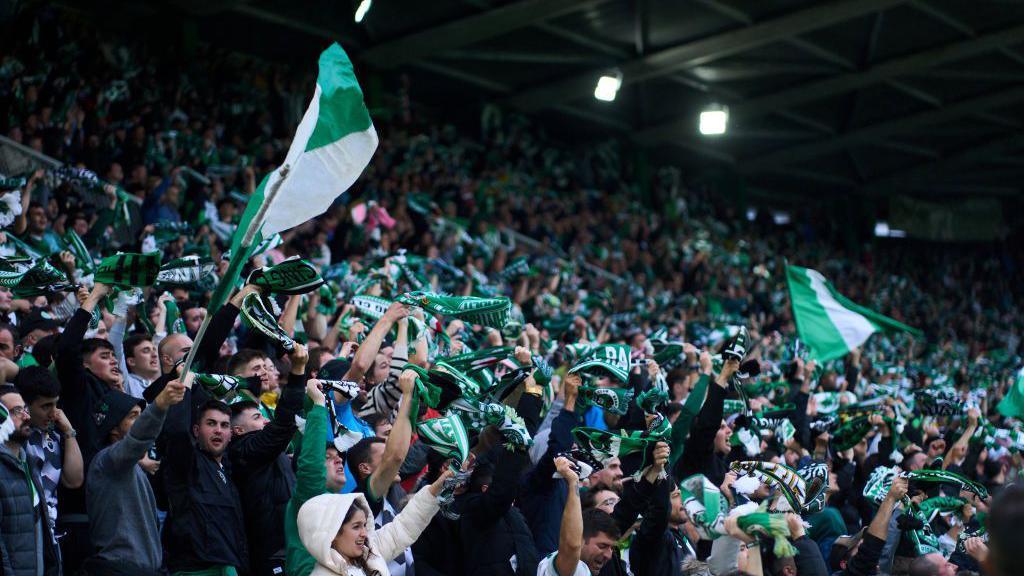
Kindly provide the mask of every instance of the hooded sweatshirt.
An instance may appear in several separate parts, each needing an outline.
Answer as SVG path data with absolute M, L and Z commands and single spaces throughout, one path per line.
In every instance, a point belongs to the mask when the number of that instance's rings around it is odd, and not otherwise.
M 333 541 L 339 532 L 349 508 L 358 500 L 365 510 L 369 510 L 369 506 L 362 493 L 348 494 L 324 494 L 310 499 L 300 509 L 297 520 L 299 535 L 303 544 L 318 563 L 311 576 L 341 575 L 346 576 L 364 576 L 364 571 L 351 565 L 348 560 L 332 548 Z M 404 509 L 388 524 L 377 530 L 370 521 L 367 526 L 369 553 L 366 564 L 382 576 L 390 576 L 387 561 L 396 557 L 417 540 L 438 509 L 437 499 L 426 487 L 415 494 Z

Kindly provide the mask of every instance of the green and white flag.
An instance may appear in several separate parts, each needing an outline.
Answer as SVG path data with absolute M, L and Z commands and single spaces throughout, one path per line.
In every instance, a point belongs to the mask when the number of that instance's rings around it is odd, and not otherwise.
M 211 315 L 224 303 L 238 280 L 243 266 L 259 248 L 264 240 L 321 214 L 354 183 L 368 163 L 379 142 L 350 60 L 342 48 L 335 42 L 320 55 L 317 83 L 311 103 L 297 129 L 285 161 L 289 171 L 266 210 L 260 230 L 250 245 L 243 251 L 242 240 L 264 202 L 266 195 L 282 177 L 280 168 L 267 175 L 250 198 L 232 240 L 231 251 L 231 265 L 212 296 L 208 310 Z
M 291 171 L 267 210 L 262 232 L 266 236 L 285 231 L 324 213 L 335 200 L 353 184 L 368 164 L 378 144 L 378 137 L 363 99 L 363 94 L 355 75 L 351 61 L 340 45 L 334 43 L 320 55 L 316 88 L 309 106 L 297 129 L 285 161 Z M 269 187 L 281 176 L 278 171 L 271 175 Z
M 861 345 L 874 333 L 880 331 L 904 331 L 920 337 L 922 332 L 853 302 L 843 296 L 816 270 L 787 265 L 787 279 L 793 313 L 800 338 L 812 350 L 812 357 L 820 362 L 840 358 Z

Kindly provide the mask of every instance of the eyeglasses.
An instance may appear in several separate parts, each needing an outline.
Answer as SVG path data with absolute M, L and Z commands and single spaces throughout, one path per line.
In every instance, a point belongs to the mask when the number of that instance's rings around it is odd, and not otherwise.
M 27 407 L 23 406 L 17 406 L 8 409 L 9 414 L 13 416 L 28 416 L 29 414 Z

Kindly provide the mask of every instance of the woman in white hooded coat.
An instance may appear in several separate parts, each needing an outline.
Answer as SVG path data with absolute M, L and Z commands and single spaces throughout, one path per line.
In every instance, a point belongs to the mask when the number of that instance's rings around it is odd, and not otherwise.
M 297 525 L 300 538 L 304 546 L 318 563 L 310 576 L 391 576 L 386 562 L 400 555 L 419 538 L 438 509 L 437 497 L 444 481 L 451 475 L 447 470 L 433 484 L 418 491 L 399 514 L 391 522 L 376 531 L 368 502 L 361 493 L 320 495 L 307 501 L 298 512 Z

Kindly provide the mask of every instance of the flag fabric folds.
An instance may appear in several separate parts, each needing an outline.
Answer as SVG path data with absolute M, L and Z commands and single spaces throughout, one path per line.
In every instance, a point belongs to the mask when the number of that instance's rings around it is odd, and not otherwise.
M 787 265 L 787 279 L 792 309 L 800 339 L 811 349 L 813 358 L 821 362 L 839 358 L 860 346 L 874 333 L 880 331 L 902 331 L 918 336 L 923 335 L 920 331 L 855 303 L 842 296 L 819 272 L 811 269 Z

